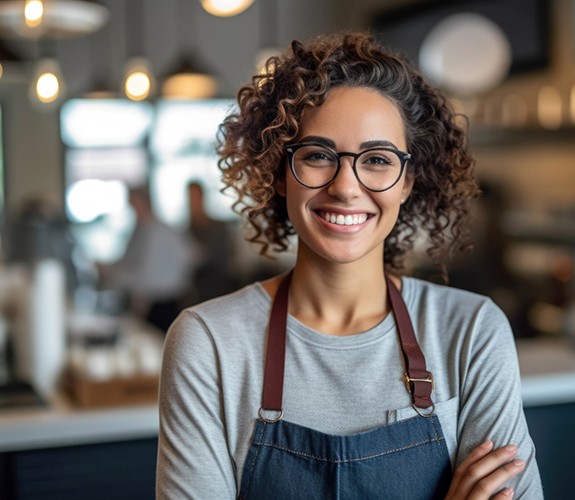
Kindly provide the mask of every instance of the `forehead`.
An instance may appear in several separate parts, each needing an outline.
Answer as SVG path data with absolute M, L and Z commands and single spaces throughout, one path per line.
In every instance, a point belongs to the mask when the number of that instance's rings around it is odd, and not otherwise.
M 343 147 L 345 142 L 348 147 L 371 140 L 388 140 L 400 147 L 405 147 L 405 128 L 401 114 L 396 104 L 390 99 L 374 89 L 363 87 L 337 87 L 329 91 L 323 104 L 313 108 L 308 108 L 304 111 L 300 125 L 300 138 L 309 135 L 323 136 L 333 140 L 338 146 Z

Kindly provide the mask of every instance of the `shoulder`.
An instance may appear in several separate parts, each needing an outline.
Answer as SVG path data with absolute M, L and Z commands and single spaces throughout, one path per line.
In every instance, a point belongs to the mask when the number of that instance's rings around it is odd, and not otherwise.
M 259 283 L 253 283 L 235 292 L 187 308 L 182 311 L 171 326 L 167 334 L 166 345 L 178 348 L 188 348 L 199 343 L 224 344 L 238 338 L 246 340 L 246 336 L 255 331 L 264 331 L 267 324 L 271 300 Z
M 184 314 L 190 314 L 208 325 L 213 324 L 236 324 L 243 321 L 249 321 L 261 317 L 267 318 L 271 304 L 271 299 L 260 283 L 253 283 L 233 292 L 207 301 L 193 306 L 183 311 Z
M 466 315 L 482 313 L 504 317 L 504 314 L 498 306 L 493 302 L 491 298 L 486 296 L 465 290 L 429 282 L 420 279 L 408 277 L 404 277 L 403 282 L 404 286 L 402 292 L 404 298 L 410 307 L 428 309 L 430 308 L 459 315 Z
M 512 347 L 514 340 L 510 324 L 504 312 L 488 297 L 475 293 L 443 285 L 436 284 L 413 278 L 403 278 L 404 285 L 402 293 L 413 320 L 422 336 L 428 340 L 434 339 L 448 345 L 473 346 L 473 349 L 479 349 L 490 343 Z

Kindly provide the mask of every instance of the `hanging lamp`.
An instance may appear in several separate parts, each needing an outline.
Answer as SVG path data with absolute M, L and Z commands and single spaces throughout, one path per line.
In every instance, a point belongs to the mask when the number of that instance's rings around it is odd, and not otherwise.
M 88 88 L 83 90 L 78 97 L 85 99 L 116 99 L 124 97 L 123 93 L 120 93 L 117 76 L 112 75 L 111 68 L 110 53 L 115 49 L 117 44 L 113 36 L 113 28 L 112 23 L 108 23 L 102 29 L 88 37 L 90 64 L 90 75 Z
M 135 101 L 140 101 L 148 99 L 155 93 L 156 87 L 156 82 L 149 61 L 142 54 L 142 46 L 145 41 L 145 37 L 143 33 L 145 17 L 143 7 L 140 0 L 129 0 L 124 3 L 125 9 L 125 22 L 127 51 L 130 55 L 124 67 L 123 88 L 123 92 L 128 99 Z M 131 3 L 130 7 L 126 9 L 126 5 Z
M 134 101 L 141 101 L 149 98 L 155 90 L 155 82 L 148 61 L 143 57 L 135 57 L 128 60 L 126 64 L 123 82 L 123 89 L 125 96 Z
M 255 0 L 200 0 L 200 2 L 205 11 L 217 17 L 231 17 L 240 14 L 249 8 Z
M 106 23 L 109 17 L 109 10 L 97 1 L 81 0 L 2 0 L 0 4 L 0 36 L 7 38 L 69 37 L 82 36 L 97 30 Z
M 193 55 L 189 54 L 180 59 L 180 61 L 165 79 L 162 85 L 162 96 L 168 99 L 205 99 L 210 98 L 216 95 L 218 86 L 216 78 L 211 74 L 203 69 L 201 65 Z
M 214 74 L 207 69 L 207 65 L 198 57 L 193 49 L 185 48 L 176 63 L 163 79 L 162 88 L 162 96 L 167 99 L 193 100 L 198 99 L 207 99 L 215 96 L 218 89 L 218 81 Z M 190 13 L 189 9 L 184 11 L 184 7 L 189 8 L 189 4 L 180 3 L 180 8 L 176 12 L 176 30 L 180 40 L 184 40 L 183 46 L 192 45 L 189 39 L 190 33 L 195 32 L 190 27 L 187 17 Z
M 35 65 L 34 75 L 30 82 L 29 91 L 29 97 L 31 102 L 39 105 L 44 109 L 50 109 L 57 106 L 61 102 L 65 92 L 65 84 L 59 63 L 55 58 L 47 57 L 39 60 Z

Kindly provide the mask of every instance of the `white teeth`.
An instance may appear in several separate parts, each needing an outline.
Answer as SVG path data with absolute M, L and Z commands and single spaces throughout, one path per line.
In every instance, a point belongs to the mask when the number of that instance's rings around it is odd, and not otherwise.
M 345 225 L 347 226 L 360 224 L 364 223 L 367 219 L 367 213 L 359 214 L 347 215 L 324 212 L 323 215 L 324 220 L 331 223 L 339 225 Z

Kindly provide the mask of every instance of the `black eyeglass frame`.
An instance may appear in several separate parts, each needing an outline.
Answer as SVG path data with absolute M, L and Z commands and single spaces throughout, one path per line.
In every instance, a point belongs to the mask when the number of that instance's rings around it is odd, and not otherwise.
M 390 147 L 382 146 L 367 149 L 358 153 L 345 151 L 337 152 L 324 144 L 312 142 L 290 144 L 284 147 L 284 151 L 286 152 L 290 169 L 294 177 L 300 184 L 309 189 L 320 189 L 330 184 L 337 176 L 341 168 L 342 163 L 341 158 L 345 156 L 353 157 L 352 169 L 356 178 L 361 185 L 372 192 L 383 192 L 389 190 L 397 184 L 403 175 L 406 163 L 412 159 L 412 154 Z M 378 151 L 381 150 L 388 151 L 397 155 L 400 160 L 401 168 L 399 175 L 395 182 L 386 188 L 379 190 L 368 187 L 361 179 L 358 174 L 356 166 L 357 159 L 364 154 L 371 151 Z M 310 186 L 306 184 L 300 179 L 296 173 L 293 160 L 295 152 L 299 149 L 307 146 L 318 146 L 332 153 L 337 159 L 337 166 L 330 180 L 319 186 Z

